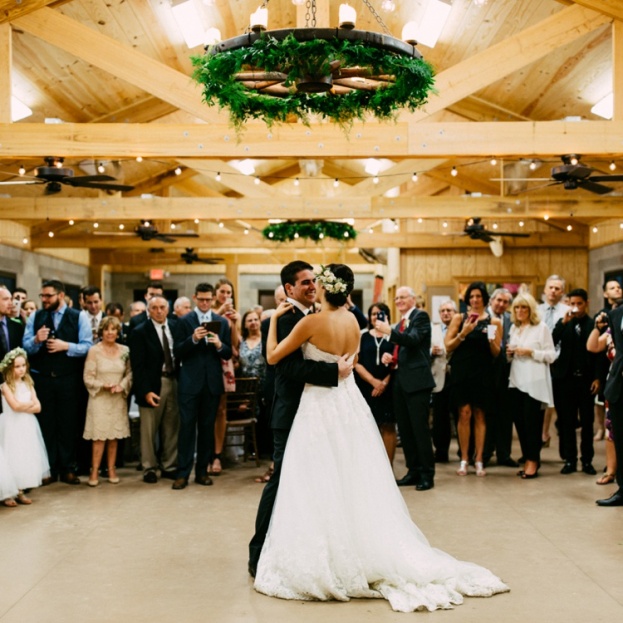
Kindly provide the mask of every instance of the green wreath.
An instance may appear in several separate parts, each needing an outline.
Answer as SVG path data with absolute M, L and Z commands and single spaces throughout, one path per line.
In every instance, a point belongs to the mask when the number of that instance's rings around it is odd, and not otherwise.
M 428 94 L 433 89 L 434 73 L 430 64 L 420 58 L 408 57 L 356 41 L 334 39 L 328 40 L 322 39 L 300 42 L 291 34 L 280 40 L 265 34 L 248 47 L 192 57 L 194 79 L 203 86 L 203 97 L 207 105 L 228 109 L 233 126 L 238 130 L 250 119 L 262 119 L 269 127 L 276 123 L 283 123 L 295 116 L 308 126 L 310 113 L 333 121 L 344 128 L 350 128 L 354 120 L 362 120 L 368 112 L 381 121 L 393 120 L 398 110 L 403 108 L 413 111 L 426 103 Z M 318 94 L 297 92 L 295 88 L 296 81 L 307 76 L 330 74 L 332 61 L 338 61 L 342 67 L 368 67 L 371 76 L 393 76 L 393 83 L 374 90 L 355 90 L 342 96 L 330 92 Z M 248 89 L 236 79 L 237 72 L 251 70 L 287 74 L 283 84 L 291 90 L 288 96 L 274 97 Z
M 356 231 L 350 224 L 338 222 L 317 220 L 318 221 L 288 221 L 281 223 L 269 225 L 262 230 L 262 235 L 268 240 L 279 242 L 293 241 L 299 238 L 307 238 L 318 242 L 325 238 L 332 238 L 344 242 L 349 240 L 353 240 L 358 236 Z

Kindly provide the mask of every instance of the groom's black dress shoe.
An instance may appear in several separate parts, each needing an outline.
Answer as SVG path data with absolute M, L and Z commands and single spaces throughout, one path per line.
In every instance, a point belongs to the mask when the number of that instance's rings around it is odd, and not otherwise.
M 396 481 L 397 486 L 411 486 L 419 484 L 419 479 L 415 474 L 408 472 L 404 477 Z
M 610 497 L 606 499 L 602 499 L 595 501 L 598 506 L 610 507 L 617 506 L 623 506 L 623 493 L 620 489 Z
M 434 486 L 434 481 L 431 479 L 422 478 L 421 482 L 416 485 L 415 488 L 418 491 L 423 491 L 432 489 Z
M 560 472 L 562 474 L 568 474 L 572 473 L 577 472 L 577 466 L 576 462 L 567 461 L 563 467 Z

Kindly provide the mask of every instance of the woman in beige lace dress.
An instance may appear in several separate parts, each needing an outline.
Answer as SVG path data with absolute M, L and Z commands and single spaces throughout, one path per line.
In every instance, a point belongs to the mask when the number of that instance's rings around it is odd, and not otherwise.
M 108 316 L 102 319 L 98 331 L 101 341 L 90 349 L 86 359 L 84 371 L 84 382 L 89 394 L 84 435 L 85 439 L 93 440 L 92 451 L 92 465 L 88 484 L 93 487 L 99 484 L 98 475 L 105 445 L 107 444 L 108 481 L 114 484 L 120 483 L 115 468 L 118 440 L 130 436 L 127 408 L 127 398 L 132 382 L 132 376 L 128 347 L 116 342 L 121 330 L 121 323 L 116 317 Z

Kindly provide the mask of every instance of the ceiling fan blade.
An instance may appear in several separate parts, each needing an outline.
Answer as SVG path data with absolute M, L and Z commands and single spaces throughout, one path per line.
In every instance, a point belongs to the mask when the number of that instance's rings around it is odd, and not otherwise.
M 4 185 L 8 186 L 15 185 L 24 185 L 45 184 L 47 180 L 33 179 L 33 180 L 27 180 L 4 181 L 0 182 L 0 185 Z
M 496 231 L 495 236 L 517 237 L 527 238 L 531 235 L 527 233 L 507 232 L 497 232 Z
M 108 175 L 84 175 L 86 176 L 74 177 L 65 177 L 60 180 L 63 183 L 73 186 L 80 186 L 94 182 L 116 181 L 115 178 Z
M 151 240 L 155 239 L 168 243 L 174 243 L 176 240 L 176 238 L 171 237 L 165 234 L 156 234 L 152 236 L 147 240 Z
M 90 182 L 91 183 L 79 184 L 70 184 L 74 187 L 87 188 L 107 190 L 122 191 L 129 191 L 134 189 L 134 186 L 119 184 L 104 183 Z
M 605 185 L 596 183 L 589 179 L 590 180 L 578 180 L 578 187 L 582 188 L 591 192 L 602 195 L 612 192 L 614 189 Z
M 599 176 L 591 176 L 588 181 L 597 182 L 623 182 L 623 175 L 603 175 Z
M 488 231 L 482 230 L 481 231 L 474 235 L 470 235 L 471 240 L 477 240 L 482 241 L 488 243 L 494 240 L 493 236 Z
M 184 233 L 175 233 L 172 235 L 176 238 L 194 238 L 199 237 L 199 234 L 194 232 L 188 232 Z

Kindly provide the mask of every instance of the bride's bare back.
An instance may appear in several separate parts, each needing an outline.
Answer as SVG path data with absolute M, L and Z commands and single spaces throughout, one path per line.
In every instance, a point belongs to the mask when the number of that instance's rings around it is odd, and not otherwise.
M 298 322 L 289 335 L 272 349 L 270 335 L 269 334 L 268 353 L 268 362 L 274 365 L 301 346 L 304 342 L 309 341 L 320 350 L 340 356 L 358 353 L 360 341 L 360 333 L 357 321 L 353 314 L 344 308 L 332 308 L 307 316 Z M 271 325 L 277 320 L 271 320 Z

